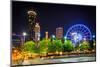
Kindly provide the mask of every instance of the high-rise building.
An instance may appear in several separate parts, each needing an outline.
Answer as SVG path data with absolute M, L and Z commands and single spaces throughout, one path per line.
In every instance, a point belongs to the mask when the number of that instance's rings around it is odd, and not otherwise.
M 33 40 L 34 38 L 34 33 L 35 35 L 34 28 L 36 23 L 35 22 L 36 17 L 37 13 L 35 11 L 31 10 L 30 10 L 27 12 L 28 16 L 28 32 L 29 38 L 28 36 L 29 40 Z
M 46 30 L 45 35 L 46 41 L 48 38 L 48 30 L 47 32 Z
M 40 27 L 39 23 L 36 23 L 34 30 L 35 32 L 35 40 L 36 42 L 40 40 Z
M 57 29 L 56 27 L 56 38 L 60 39 L 63 38 L 63 28 L 62 27 L 58 27 Z

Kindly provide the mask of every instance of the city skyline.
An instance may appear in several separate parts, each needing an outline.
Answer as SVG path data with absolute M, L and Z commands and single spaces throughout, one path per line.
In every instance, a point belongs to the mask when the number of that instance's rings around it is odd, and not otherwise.
M 12 32 L 17 34 L 21 34 L 23 32 L 27 32 L 27 25 L 28 21 L 27 16 L 27 11 L 30 9 L 34 9 L 34 12 L 35 10 L 37 14 L 36 21 L 37 23 L 38 21 L 41 27 L 41 37 L 45 37 L 45 31 L 48 31 L 49 32 L 49 36 L 53 34 L 56 34 L 56 28 L 59 27 L 63 27 L 64 29 L 64 35 L 66 35 L 66 33 L 69 27 L 75 24 L 83 24 L 90 28 L 90 29 L 93 35 L 94 34 L 96 33 L 95 27 L 96 29 L 96 20 L 95 16 L 96 16 L 94 9 L 96 9 L 94 5 L 93 7 L 87 6 L 83 6 L 73 5 L 75 6 L 71 5 L 61 5 L 60 3 L 60 6 L 57 6 L 57 3 L 56 5 L 54 4 L 50 5 L 52 4 L 48 4 L 44 3 L 45 4 L 38 3 L 22 2 L 17 2 L 15 1 L 11 4 L 13 4 L 12 10 L 13 14 L 11 15 L 13 15 L 12 20 L 13 23 L 12 24 L 13 27 Z M 39 4 L 42 6 L 37 5 Z

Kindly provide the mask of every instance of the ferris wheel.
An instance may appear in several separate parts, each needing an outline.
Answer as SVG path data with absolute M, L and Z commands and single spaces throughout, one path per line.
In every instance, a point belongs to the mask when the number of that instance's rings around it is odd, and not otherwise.
M 68 30 L 66 34 L 67 39 L 71 40 L 71 41 L 75 44 L 83 40 L 91 40 L 92 39 L 92 35 L 90 29 L 86 26 L 82 24 L 77 24 L 72 26 L 68 29 Z

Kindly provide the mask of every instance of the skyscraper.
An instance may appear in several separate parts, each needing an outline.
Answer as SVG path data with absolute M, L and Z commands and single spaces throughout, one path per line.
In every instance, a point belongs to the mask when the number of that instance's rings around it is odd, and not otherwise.
M 63 28 L 62 27 L 58 27 L 57 29 L 56 27 L 56 38 L 60 39 L 63 38 Z
M 35 32 L 35 40 L 36 42 L 40 40 L 40 27 L 39 23 L 36 23 L 35 26 L 34 30 Z
M 47 32 L 46 30 L 45 35 L 46 41 L 48 38 L 48 30 Z
M 27 12 L 28 16 L 28 32 L 29 38 L 28 36 L 29 40 L 33 40 L 34 38 L 34 32 L 35 34 L 34 29 L 36 23 L 35 22 L 35 21 L 37 13 L 35 12 L 36 11 L 30 10 Z

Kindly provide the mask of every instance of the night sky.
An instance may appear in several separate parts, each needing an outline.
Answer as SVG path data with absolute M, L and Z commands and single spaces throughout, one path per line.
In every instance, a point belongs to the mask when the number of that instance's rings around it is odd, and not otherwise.
M 58 27 L 63 27 L 64 29 L 64 35 L 65 35 L 69 27 L 70 27 L 75 24 L 83 24 L 87 26 L 87 27 L 91 29 L 89 30 L 93 33 L 91 34 L 95 34 L 96 32 L 96 6 L 86 6 L 78 5 L 62 4 L 64 5 L 60 4 L 56 4 L 42 3 L 27 2 L 23 2 L 13 1 L 12 4 L 12 33 L 20 34 L 25 31 L 26 33 L 27 31 L 27 25 L 28 21 L 27 16 L 28 18 L 27 12 L 28 10 L 33 9 L 34 9 L 34 12 L 35 10 L 37 14 L 36 21 L 37 22 L 39 22 L 41 27 L 41 36 L 43 36 L 44 38 L 45 32 L 46 31 L 50 32 L 49 33 L 49 35 L 55 34 L 57 26 Z

